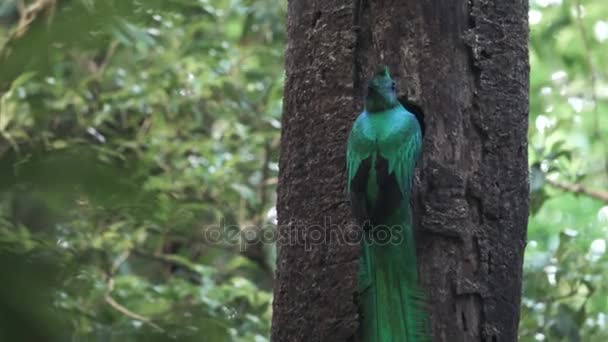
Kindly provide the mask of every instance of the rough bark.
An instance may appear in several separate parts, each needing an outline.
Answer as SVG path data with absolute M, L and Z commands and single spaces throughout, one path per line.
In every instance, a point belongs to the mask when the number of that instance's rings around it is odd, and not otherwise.
M 288 42 L 278 198 L 279 239 L 272 336 L 274 341 L 335 341 L 354 340 L 357 327 L 355 296 L 358 246 L 338 238 L 354 232 L 345 198 L 345 142 L 352 122 L 362 108 L 363 86 L 373 70 L 382 63 L 387 64 L 395 76 L 402 97 L 422 107 L 425 127 L 424 150 L 416 186 L 417 235 L 420 273 L 428 299 L 434 341 L 516 341 L 519 316 L 522 265 L 527 221 L 528 199 L 527 148 L 526 142 L 528 103 L 527 1 L 453 0 L 398 0 L 366 1 L 290 0 L 288 11 Z

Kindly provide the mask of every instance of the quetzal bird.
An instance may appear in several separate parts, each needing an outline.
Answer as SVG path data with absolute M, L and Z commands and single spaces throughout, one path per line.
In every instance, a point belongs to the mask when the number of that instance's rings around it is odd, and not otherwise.
M 423 306 L 423 296 L 418 284 L 416 254 L 412 228 L 412 215 L 409 201 L 413 182 L 415 165 L 421 153 L 422 143 L 421 127 L 416 117 L 398 101 L 394 82 L 391 78 L 387 67 L 374 76 L 368 85 L 368 93 L 365 100 L 365 108 L 354 123 L 348 139 L 347 158 L 348 190 L 354 217 L 363 229 L 359 277 L 360 338 L 365 342 L 408 342 L 429 340 L 425 310 Z

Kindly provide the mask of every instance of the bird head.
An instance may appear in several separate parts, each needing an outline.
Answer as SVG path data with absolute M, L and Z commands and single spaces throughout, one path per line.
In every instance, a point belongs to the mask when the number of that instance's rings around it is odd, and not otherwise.
M 366 99 L 366 108 L 368 112 L 376 112 L 386 110 L 392 108 L 398 104 L 395 82 L 391 78 L 388 67 L 385 67 L 378 71 L 368 83 L 368 91 Z

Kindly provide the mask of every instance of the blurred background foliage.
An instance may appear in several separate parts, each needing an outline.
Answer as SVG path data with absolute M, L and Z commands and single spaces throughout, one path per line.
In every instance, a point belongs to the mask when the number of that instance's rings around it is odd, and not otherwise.
M 530 5 L 530 57 L 531 69 L 529 146 L 531 205 L 524 273 L 524 293 L 520 331 L 521 341 L 608 341 L 608 258 L 606 254 L 606 242 L 608 236 L 608 4 L 605 0 L 531 0 Z
M 0 5 L 0 242 L 1 289 L 0 294 L 0 341 L 268 341 L 274 257 L 272 245 L 239 238 L 238 229 L 251 233 L 273 231 L 283 73 L 285 5 L 267 0 L 39 0 L 33 1 L 1 0 Z
M 0 268 L 0 341 L 267 341 L 270 322 L 272 274 L 275 262 L 273 244 L 245 238 L 264 235 L 272 241 L 283 74 L 285 3 L 266 0 L 0 0 Z M 526 255 L 520 336 L 522 341 L 608 341 L 608 258 L 606 254 L 608 220 L 608 4 L 603 0 L 530 0 L 531 104 L 529 138 L 532 206 Z

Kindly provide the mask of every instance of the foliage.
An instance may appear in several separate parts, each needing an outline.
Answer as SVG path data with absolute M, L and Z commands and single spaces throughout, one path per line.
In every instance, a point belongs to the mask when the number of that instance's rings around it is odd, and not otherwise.
M 531 75 L 530 149 L 532 214 L 530 218 L 524 273 L 524 294 L 520 331 L 521 341 L 608 341 L 608 258 L 605 253 L 608 234 L 608 199 L 601 199 L 608 188 L 608 100 L 608 82 L 603 64 L 608 58 L 608 5 L 602 0 L 532 0 L 530 10 L 531 39 L 530 44 Z
M 255 232 L 273 224 L 272 212 L 277 169 L 278 135 L 282 88 L 282 63 L 284 7 L 265 0 L 162 0 L 142 1 L 42 0 L 25 2 L 29 6 L 46 6 L 18 38 L 19 12 L 5 2 L 0 10 L 0 42 L 4 42 L 0 63 L 0 263 L 3 269 L 0 340 L 197 341 L 265 341 L 269 330 L 273 259 L 272 246 L 246 242 L 238 237 L 242 227 L 256 227 Z
M 241 233 L 272 231 L 282 87 L 282 56 L 285 43 L 284 2 L 241 0 L 32 0 L 23 2 L 30 8 L 39 3 L 31 23 L 24 23 L 16 0 L 0 1 L 0 166 L 0 264 L 3 268 L 0 295 L 0 340 L 90 341 L 265 341 L 269 331 L 273 246 L 241 240 Z M 520 333 L 521 341 L 608 341 L 608 258 L 605 253 L 608 236 L 608 201 L 602 199 L 608 188 L 608 84 L 603 64 L 608 58 L 608 7 L 603 0 L 531 0 L 530 21 L 531 98 L 530 155 L 532 208 L 524 272 L 524 292 Z

